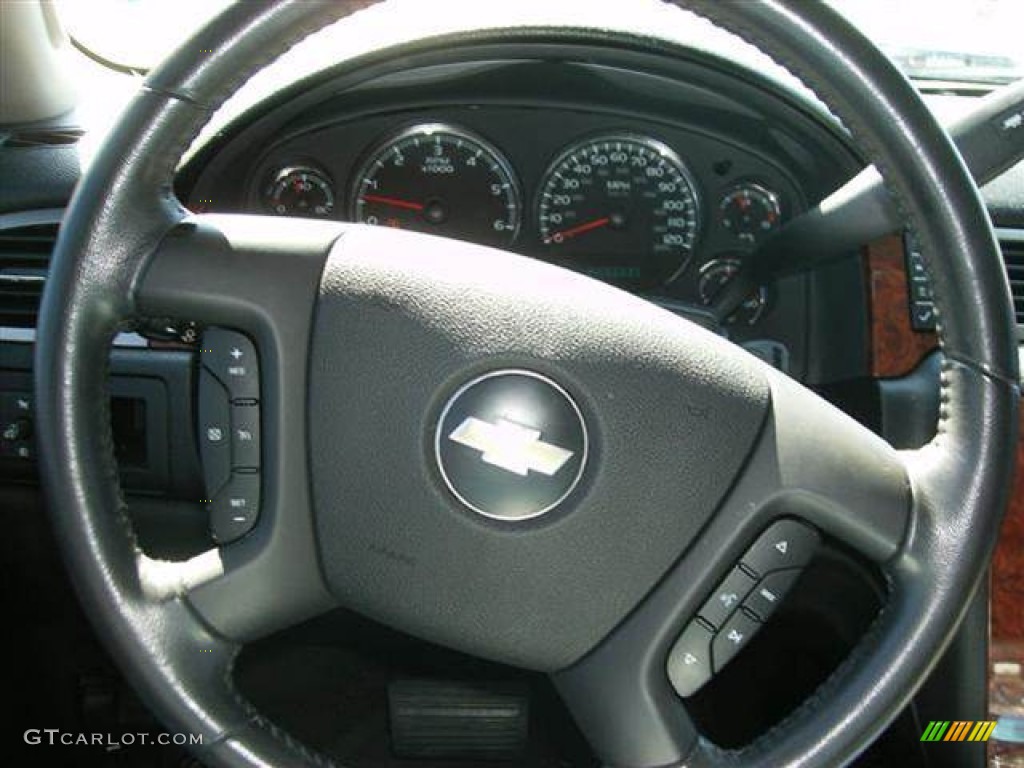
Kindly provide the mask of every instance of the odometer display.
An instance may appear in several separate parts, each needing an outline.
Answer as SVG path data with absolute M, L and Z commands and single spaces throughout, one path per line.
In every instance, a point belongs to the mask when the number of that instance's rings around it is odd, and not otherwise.
M 407 229 L 506 248 L 514 241 L 520 225 L 521 211 L 519 191 L 510 166 L 496 149 L 480 138 L 460 129 L 440 124 L 422 124 L 406 130 L 386 141 L 371 154 L 357 177 L 353 192 L 352 216 L 354 220 L 369 224 Z
M 538 206 L 539 231 L 546 258 L 602 277 L 604 271 L 631 268 L 637 288 L 669 284 L 687 270 L 699 231 L 698 198 L 690 175 L 676 153 L 659 141 L 626 133 L 599 137 L 571 146 L 559 155 L 548 170 L 541 185 Z

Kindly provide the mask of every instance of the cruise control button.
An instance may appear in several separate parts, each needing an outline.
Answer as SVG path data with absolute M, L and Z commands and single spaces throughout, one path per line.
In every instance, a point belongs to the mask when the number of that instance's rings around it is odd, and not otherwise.
M 229 401 L 227 392 L 217 379 L 204 369 L 200 369 L 199 374 L 198 435 L 206 492 L 210 498 L 214 497 L 228 479 L 231 466 L 231 426 Z
M 756 580 L 738 568 L 734 568 L 730 574 L 726 577 L 699 611 L 700 616 L 716 628 L 721 627 L 729 616 L 738 608 L 755 584 Z
M 210 328 L 204 332 L 201 343 L 201 363 L 225 385 L 232 400 L 252 398 L 259 399 L 259 365 L 255 347 L 249 339 L 239 332 L 218 328 Z
M 713 668 L 717 674 L 743 648 L 747 645 L 752 637 L 760 628 L 760 623 L 748 615 L 744 611 L 740 610 L 735 612 L 715 636 L 712 645 L 712 651 L 714 663 Z
M 225 544 L 236 540 L 250 531 L 255 524 L 258 516 L 260 500 L 260 476 L 256 474 L 232 474 L 229 481 L 208 506 L 210 517 L 210 529 L 214 540 L 219 544 Z
M 670 682 L 680 697 L 688 697 L 702 687 L 712 675 L 711 652 L 712 631 L 696 621 L 692 621 L 686 628 L 673 647 L 668 658 L 667 669 Z
M 260 467 L 260 428 L 259 421 L 260 411 L 258 405 L 240 405 L 236 403 L 231 405 L 231 439 L 232 467 L 254 469 Z
M 812 528 L 794 520 L 781 520 L 771 525 L 744 554 L 741 561 L 743 565 L 759 577 L 773 571 L 790 568 L 801 568 L 812 558 L 820 540 L 819 534 Z
M 783 598 L 790 589 L 801 573 L 799 569 L 790 569 L 770 573 L 760 581 L 744 602 L 743 607 L 748 610 L 763 622 L 777 609 Z

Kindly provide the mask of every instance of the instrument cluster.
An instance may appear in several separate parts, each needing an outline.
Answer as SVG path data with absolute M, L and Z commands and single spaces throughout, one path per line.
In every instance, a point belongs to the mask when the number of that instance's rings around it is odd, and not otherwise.
M 710 304 L 757 244 L 779 227 L 794 205 L 787 195 L 759 176 L 735 179 L 720 189 L 709 189 L 681 148 L 644 131 L 620 129 L 600 130 L 573 137 L 545 158 L 533 183 L 524 187 L 524 175 L 496 142 L 467 127 L 450 122 L 423 121 L 386 131 L 359 154 L 346 178 L 336 178 L 324 162 L 300 156 L 278 160 L 264 169 L 256 196 L 263 211 L 278 215 L 336 219 L 411 230 L 502 248 L 570 268 L 639 293 L 663 295 L 698 304 Z M 734 321 L 753 325 L 763 314 L 769 297 L 762 291 L 754 294 Z

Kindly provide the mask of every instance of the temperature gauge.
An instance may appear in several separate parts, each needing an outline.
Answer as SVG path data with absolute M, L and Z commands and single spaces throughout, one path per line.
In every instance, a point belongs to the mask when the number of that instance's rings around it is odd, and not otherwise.
M 758 242 L 777 228 L 781 220 L 781 208 L 778 195 L 764 187 L 751 183 L 745 183 L 731 190 L 720 203 L 721 225 L 739 240 L 751 244 Z
M 279 215 L 315 218 L 331 217 L 335 207 L 335 194 L 330 180 L 324 172 L 305 166 L 290 166 L 281 169 L 276 173 L 265 191 L 264 202 L 271 211 Z

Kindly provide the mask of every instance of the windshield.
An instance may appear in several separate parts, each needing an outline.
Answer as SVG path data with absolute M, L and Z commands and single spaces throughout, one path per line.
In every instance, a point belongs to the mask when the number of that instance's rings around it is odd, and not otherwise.
M 1024 0 L 827 0 L 891 56 L 910 78 L 996 85 L 1012 81 L 1024 75 L 1024 48 L 1019 37 L 1024 24 Z M 61 14 L 75 45 L 109 67 L 140 73 L 150 68 L 212 16 L 229 4 L 231 0 L 90 0 L 62 0 Z M 464 0 L 421 0 L 403 5 L 404 12 L 449 16 L 453 18 L 503 14 L 503 3 L 491 4 Z M 567 9 L 566 18 L 587 18 L 589 14 L 571 12 L 571 8 L 594 11 L 593 0 L 546 0 L 540 5 Z M 639 7 L 641 0 L 629 0 Z
M 1024 76 L 1024 45 L 1021 40 L 1021 31 L 1024 24 L 1024 0 L 829 0 L 830 4 L 844 14 L 893 59 L 909 77 L 924 80 L 947 80 L 971 83 L 1007 83 Z

